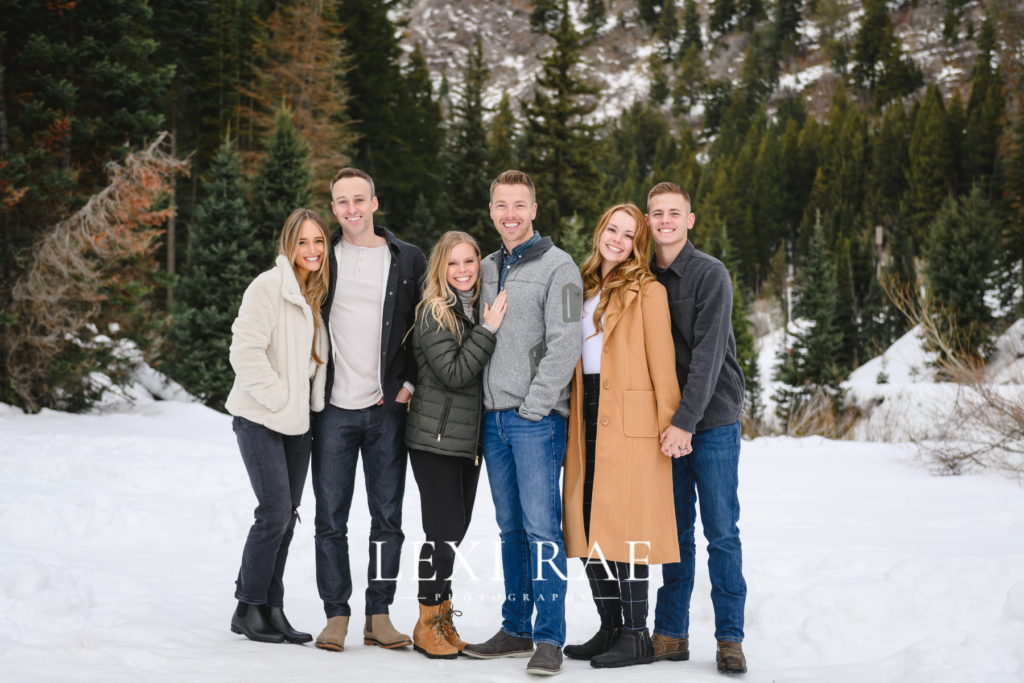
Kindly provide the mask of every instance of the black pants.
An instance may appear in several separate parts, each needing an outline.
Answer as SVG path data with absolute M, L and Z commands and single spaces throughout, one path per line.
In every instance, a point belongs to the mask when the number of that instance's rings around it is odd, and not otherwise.
M 646 627 L 648 608 L 648 587 L 649 567 L 645 564 L 631 565 L 627 563 L 609 561 L 607 572 L 599 559 L 584 559 L 585 569 L 603 627 L 623 627 L 630 630 L 639 630 Z M 586 447 L 586 461 L 584 491 L 584 526 L 589 543 L 590 517 L 593 499 L 593 485 L 596 466 L 596 443 L 600 388 L 600 374 L 585 374 L 583 378 L 584 389 L 583 406 Z M 614 501 L 599 501 L 599 504 L 614 505 Z
M 241 417 L 234 416 L 232 424 L 258 505 L 254 511 L 255 520 L 248 534 L 236 583 L 236 600 L 251 604 L 267 604 L 273 607 L 283 607 L 283 575 L 310 459 L 311 447 L 311 433 L 295 436 L 284 435 Z
M 418 599 L 422 605 L 435 606 L 452 599 L 451 578 L 456 553 L 450 544 L 460 545 L 467 532 L 470 523 L 481 469 L 472 458 L 442 455 L 418 450 L 409 450 L 410 460 L 420 494 L 423 527 L 428 543 L 422 547 L 418 564 L 419 588 Z

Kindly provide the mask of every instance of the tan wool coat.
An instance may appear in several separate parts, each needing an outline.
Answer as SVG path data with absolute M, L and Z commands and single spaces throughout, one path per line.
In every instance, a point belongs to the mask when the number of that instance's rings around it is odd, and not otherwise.
M 569 557 L 598 557 L 594 544 L 608 561 L 630 562 L 630 541 L 635 542 L 634 559 L 639 564 L 661 564 L 680 561 L 674 506 L 671 458 L 661 453 L 659 436 L 669 425 L 680 400 L 667 295 L 663 286 L 653 281 L 645 284 L 642 294 L 636 284 L 628 291 L 621 312 L 617 295 L 612 296 L 606 309 L 601 364 L 601 386 L 596 445 L 589 546 L 583 520 L 583 497 L 586 460 L 585 427 L 583 417 L 583 380 L 582 359 L 577 365 L 572 385 L 563 496 L 563 524 L 566 550 Z

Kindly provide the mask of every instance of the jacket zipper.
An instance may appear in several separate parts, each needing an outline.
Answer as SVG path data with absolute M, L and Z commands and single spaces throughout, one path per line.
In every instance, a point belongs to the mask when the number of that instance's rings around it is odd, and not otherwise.
M 452 397 L 448 397 L 446 400 L 438 430 L 437 437 L 437 442 L 441 441 L 442 434 L 447 422 L 452 401 Z

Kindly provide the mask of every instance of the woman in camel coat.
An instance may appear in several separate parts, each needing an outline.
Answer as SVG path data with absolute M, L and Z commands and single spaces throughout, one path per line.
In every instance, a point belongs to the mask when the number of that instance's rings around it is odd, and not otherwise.
M 623 666 L 653 661 L 653 650 L 646 626 L 648 565 L 679 562 L 673 495 L 671 458 L 662 452 L 659 437 L 670 423 L 680 399 L 666 290 L 649 273 L 650 232 L 639 209 L 630 203 L 607 210 L 596 228 L 591 256 L 584 264 L 584 351 L 573 378 L 564 480 L 563 521 L 567 556 L 584 558 L 602 623 L 601 631 L 586 644 L 565 647 L 566 656 L 591 660 L 592 667 Z

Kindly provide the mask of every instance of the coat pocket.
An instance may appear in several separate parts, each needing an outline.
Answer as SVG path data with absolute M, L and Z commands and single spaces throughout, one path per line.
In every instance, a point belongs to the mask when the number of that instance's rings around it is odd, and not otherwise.
M 654 391 L 624 391 L 624 423 L 623 427 L 624 433 L 627 437 L 642 438 L 659 437 L 657 405 Z
M 444 406 L 440 420 L 436 437 L 438 442 L 440 442 L 444 431 L 447 425 L 452 403 L 452 397 L 448 396 L 445 401 Z

